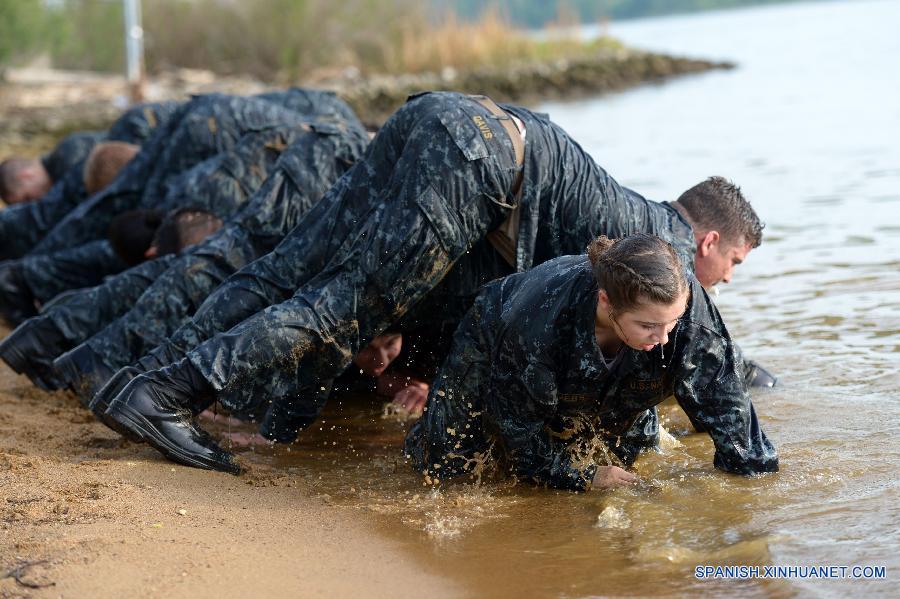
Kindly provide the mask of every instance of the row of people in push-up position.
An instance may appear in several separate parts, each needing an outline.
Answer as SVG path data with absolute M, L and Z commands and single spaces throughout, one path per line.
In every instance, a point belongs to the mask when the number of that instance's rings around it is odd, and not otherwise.
M 377 378 L 376 389 L 421 416 L 407 435 L 405 450 L 415 467 L 436 481 L 458 476 L 489 456 L 505 469 L 541 484 L 576 490 L 634 482 L 627 468 L 641 451 L 659 443 L 656 405 L 673 394 L 698 431 L 707 432 L 715 444 L 714 466 L 731 473 L 751 474 L 778 470 L 777 452 L 761 429 L 747 390 L 753 385 L 772 386 L 775 378 L 742 357 L 704 288 L 730 280 L 733 270 L 761 240 L 762 224 L 736 185 L 713 176 L 670 202 L 655 203 L 620 185 L 546 115 L 481 97 L 438 91 L 413 96 L 370 138 L 350 108 L 331 93 L 292 89 L 253 97 L 213 95 L 131 109 L 104 134 L 73 136 L 42 161 L 8 160 L 0 168 L 0 191 L 5 199 L 31 199 L 0 212 L 0 313 L 17 327 L 0 345 L 0 359 L 44 389 L 70 388 L 108 426 L 134 441 L 149 443 L 176 463 L 237 473 L 240 464 L 201 427 L 197 416 L 217 401 L 235 416 L 259 423 L 258 439 L 287 444 L 316 419 L 331 393 L 362 385 L 358 372 Z M 589 450 L 600 439 L 609 447 L 606 463 Z

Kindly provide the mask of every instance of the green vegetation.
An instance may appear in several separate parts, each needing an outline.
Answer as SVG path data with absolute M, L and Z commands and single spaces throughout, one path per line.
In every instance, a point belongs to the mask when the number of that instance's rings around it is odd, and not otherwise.
M 42 4 L 41 0 L 5 0 L 0 3 L 0 73 L 4 66 L 14 61 L 29 57 L 40 47 L 44 31 L 45 22 Z

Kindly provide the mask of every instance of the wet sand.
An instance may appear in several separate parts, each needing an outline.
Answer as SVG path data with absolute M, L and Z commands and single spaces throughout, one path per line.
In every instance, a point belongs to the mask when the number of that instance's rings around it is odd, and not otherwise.
M 433 597 L 462 595 L 455 585 L 423 570 L 412 550 L 379 534 L 368 513 L 336 504 L 302 476 L 286 476 L 283 470 L 263 463 L 252 463 L 247 474 L 238 477 L 175 466 L 148 448 L 126 442 L 100 424 L 71 395 L 39 391 L 4 365 L 0 366 L 0 577 L 0 597 L 34 597 L 259 596 L 420 596 L 423 588 Z

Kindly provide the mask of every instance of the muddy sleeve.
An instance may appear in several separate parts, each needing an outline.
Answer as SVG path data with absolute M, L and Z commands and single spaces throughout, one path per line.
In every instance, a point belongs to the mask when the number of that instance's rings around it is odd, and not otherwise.
M 778 470 L 778 457 L 775 449 L 761 428 L 755 410 L 745 389 L 739 357 L 734 345 L 725 337 L 699 334 L 691 343 L 685 363 L 691 367 L 681 369 L 675 384 L 675 395 L 678 402 L 690 418 L 696 429 L 709 433 L 715 446 L 714 466 L 727 472 L 748 475 Z
M 510 461 L 519 474 L 551 487 L 581 491 L 589 487 L 597 468 L 593 464 L 577 467 L 569 451 L 570 445 L 551 433 L 548 423 L 555 413 L 557 406 L 557 392 L 556 379 L 552 365 L 534 355 L 523 361 L 518 361 L 517 369 L 504 369 L 513 374 L 494 384 L 486 399 L 487 411 Z

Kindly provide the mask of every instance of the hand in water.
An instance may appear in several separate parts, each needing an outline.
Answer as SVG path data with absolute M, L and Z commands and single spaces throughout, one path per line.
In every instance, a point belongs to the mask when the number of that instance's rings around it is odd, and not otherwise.
M 421 381 L 412 380 L 393 396 L 393 404 L 406 410 L 412 415 L 419 416 L 422 414 L 428 395 L 429 389 L 429 385 Z
M 597 489 L 611 488 L 617 486 L 634 485 L 638 483 L 639 479 L 636 475 L 616 466 L 599 466 L 592 481 L 592 488 Z
M 222 437 L 231 443 L 232 446 L 245 448 L 250 447 L 271 447 L 275 444 L 258 433 L 235 432 L 222 433 Z

